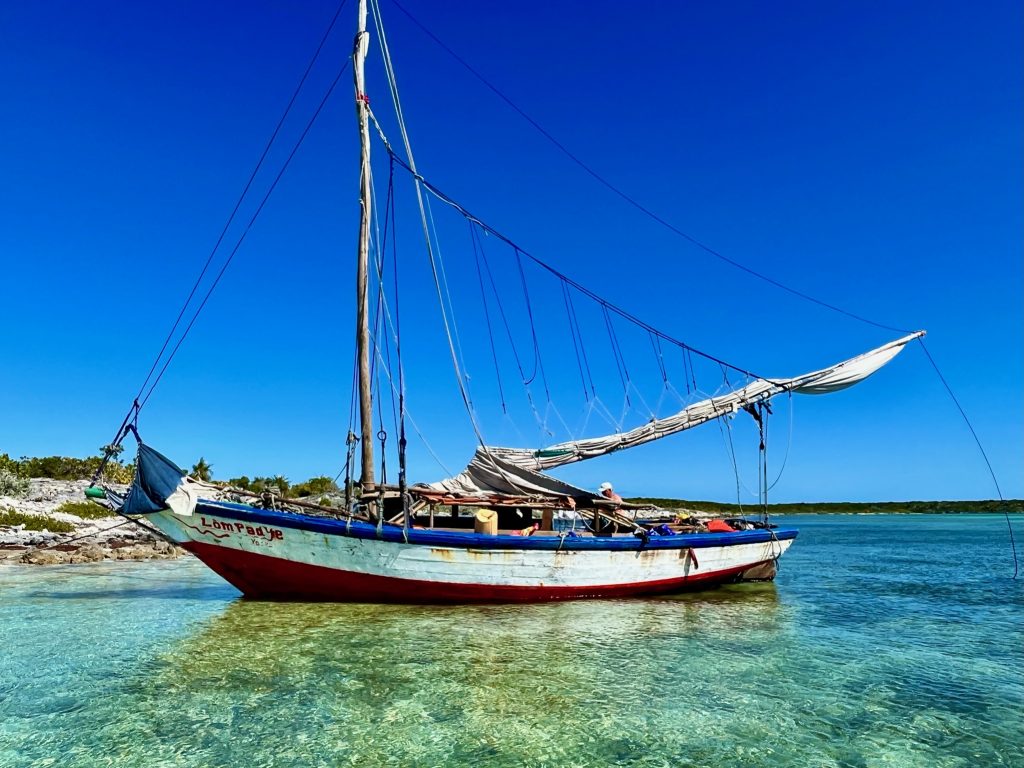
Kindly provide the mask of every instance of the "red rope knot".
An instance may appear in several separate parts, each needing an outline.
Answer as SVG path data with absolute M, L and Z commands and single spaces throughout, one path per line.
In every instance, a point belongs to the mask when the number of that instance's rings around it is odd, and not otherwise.
M 356 97 L 357 102 L 362 102 L 369 108 L 370 102 L 368 95 L 364 93 L 359 93 Z

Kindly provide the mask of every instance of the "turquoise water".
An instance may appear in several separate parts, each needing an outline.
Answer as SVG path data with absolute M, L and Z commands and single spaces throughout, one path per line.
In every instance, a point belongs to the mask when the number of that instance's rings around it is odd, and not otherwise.
M 418 607 L 250 603 L 195 561 L 0 568 L 0 766 L 565 766 L 1024 766 L 1023 580 L 1014 583 L 1004 519 L 996 516 L 804 516 L 790 520 L 803 530 L 773 585 L 741 585 L 672 598 L 518 606 Z M 1018 541 L 1024 540 L 1024 519 L 1016 519 Z

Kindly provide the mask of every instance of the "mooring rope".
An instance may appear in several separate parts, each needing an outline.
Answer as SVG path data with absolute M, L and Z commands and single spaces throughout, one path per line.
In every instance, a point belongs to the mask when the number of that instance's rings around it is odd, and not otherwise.
M 929 352 L 922 338 L 918 337 L 921 348 L 965 422 L 989 471 L 999 499 L 1003 504 L 1003 510 L 1007 525 L 1014 566 L 1013 580 L 1017 579 L 1019 572 L 1019 566 L 1012 524 L 996 474 L 978 435 L 966 413 L 934 359 Z
M 737 269 L 807 301 L 868 325 L 905 334 L 911 331 L 875 321 L 849 311 L 805 293 L 753 269 L 719 252 L 673 225 L 604 177 L 565 146 L 498 88 L 491 83 L 478 71 L 442 41 L 397 1 L 393 0 L 396 7 L 403 13 L 432 40 L 485 86 L 496 95 L 567 157 L 589 175 L 620 198 L 663 227 L 707 253 Z

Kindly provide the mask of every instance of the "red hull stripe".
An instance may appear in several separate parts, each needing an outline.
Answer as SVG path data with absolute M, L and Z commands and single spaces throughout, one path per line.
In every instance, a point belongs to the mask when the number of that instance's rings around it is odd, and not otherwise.
M 183 542 L 182 545 L 249 598 L 306 601 L 398 603 L 532 602 L 589 598 L 601 598 L 661 594 L 704 588 L 731 581 L 739 574 L 761 563 L 754 563 L 720 571 L 654 581 L 574 587 L 541 585 L 534 587 L 440 582 L 387 577 L 353 572 L 296 562 L 200 542 Z

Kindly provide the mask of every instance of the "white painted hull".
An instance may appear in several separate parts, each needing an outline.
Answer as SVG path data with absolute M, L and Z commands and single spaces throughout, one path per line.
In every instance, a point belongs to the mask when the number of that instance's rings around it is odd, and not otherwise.
M 175 541 L 190 550 L 248 595 L 274 598 L 416 602 L 491 600 L 542 600 L 658 593 L 706 586 L 736 579 L 743 571 L 775 560 L 787 550 L 795 535 L 744 542 L 745 533 L 668 537 L 645 546 L 633 537 L 561 540 L 557 537 L 482 537 L 469 533 L 436 534 L 432 531 L 412 531 L 409 541 L 403 540 L 400 529 L 389 529 L 390 538 L 376 538 L 370 525 L 317 520 L 307 526 L 293 524 L 296 517 L 227 505 L 203 504 L 187 518 L 165 511 L 149 516 L 149 522 Z

